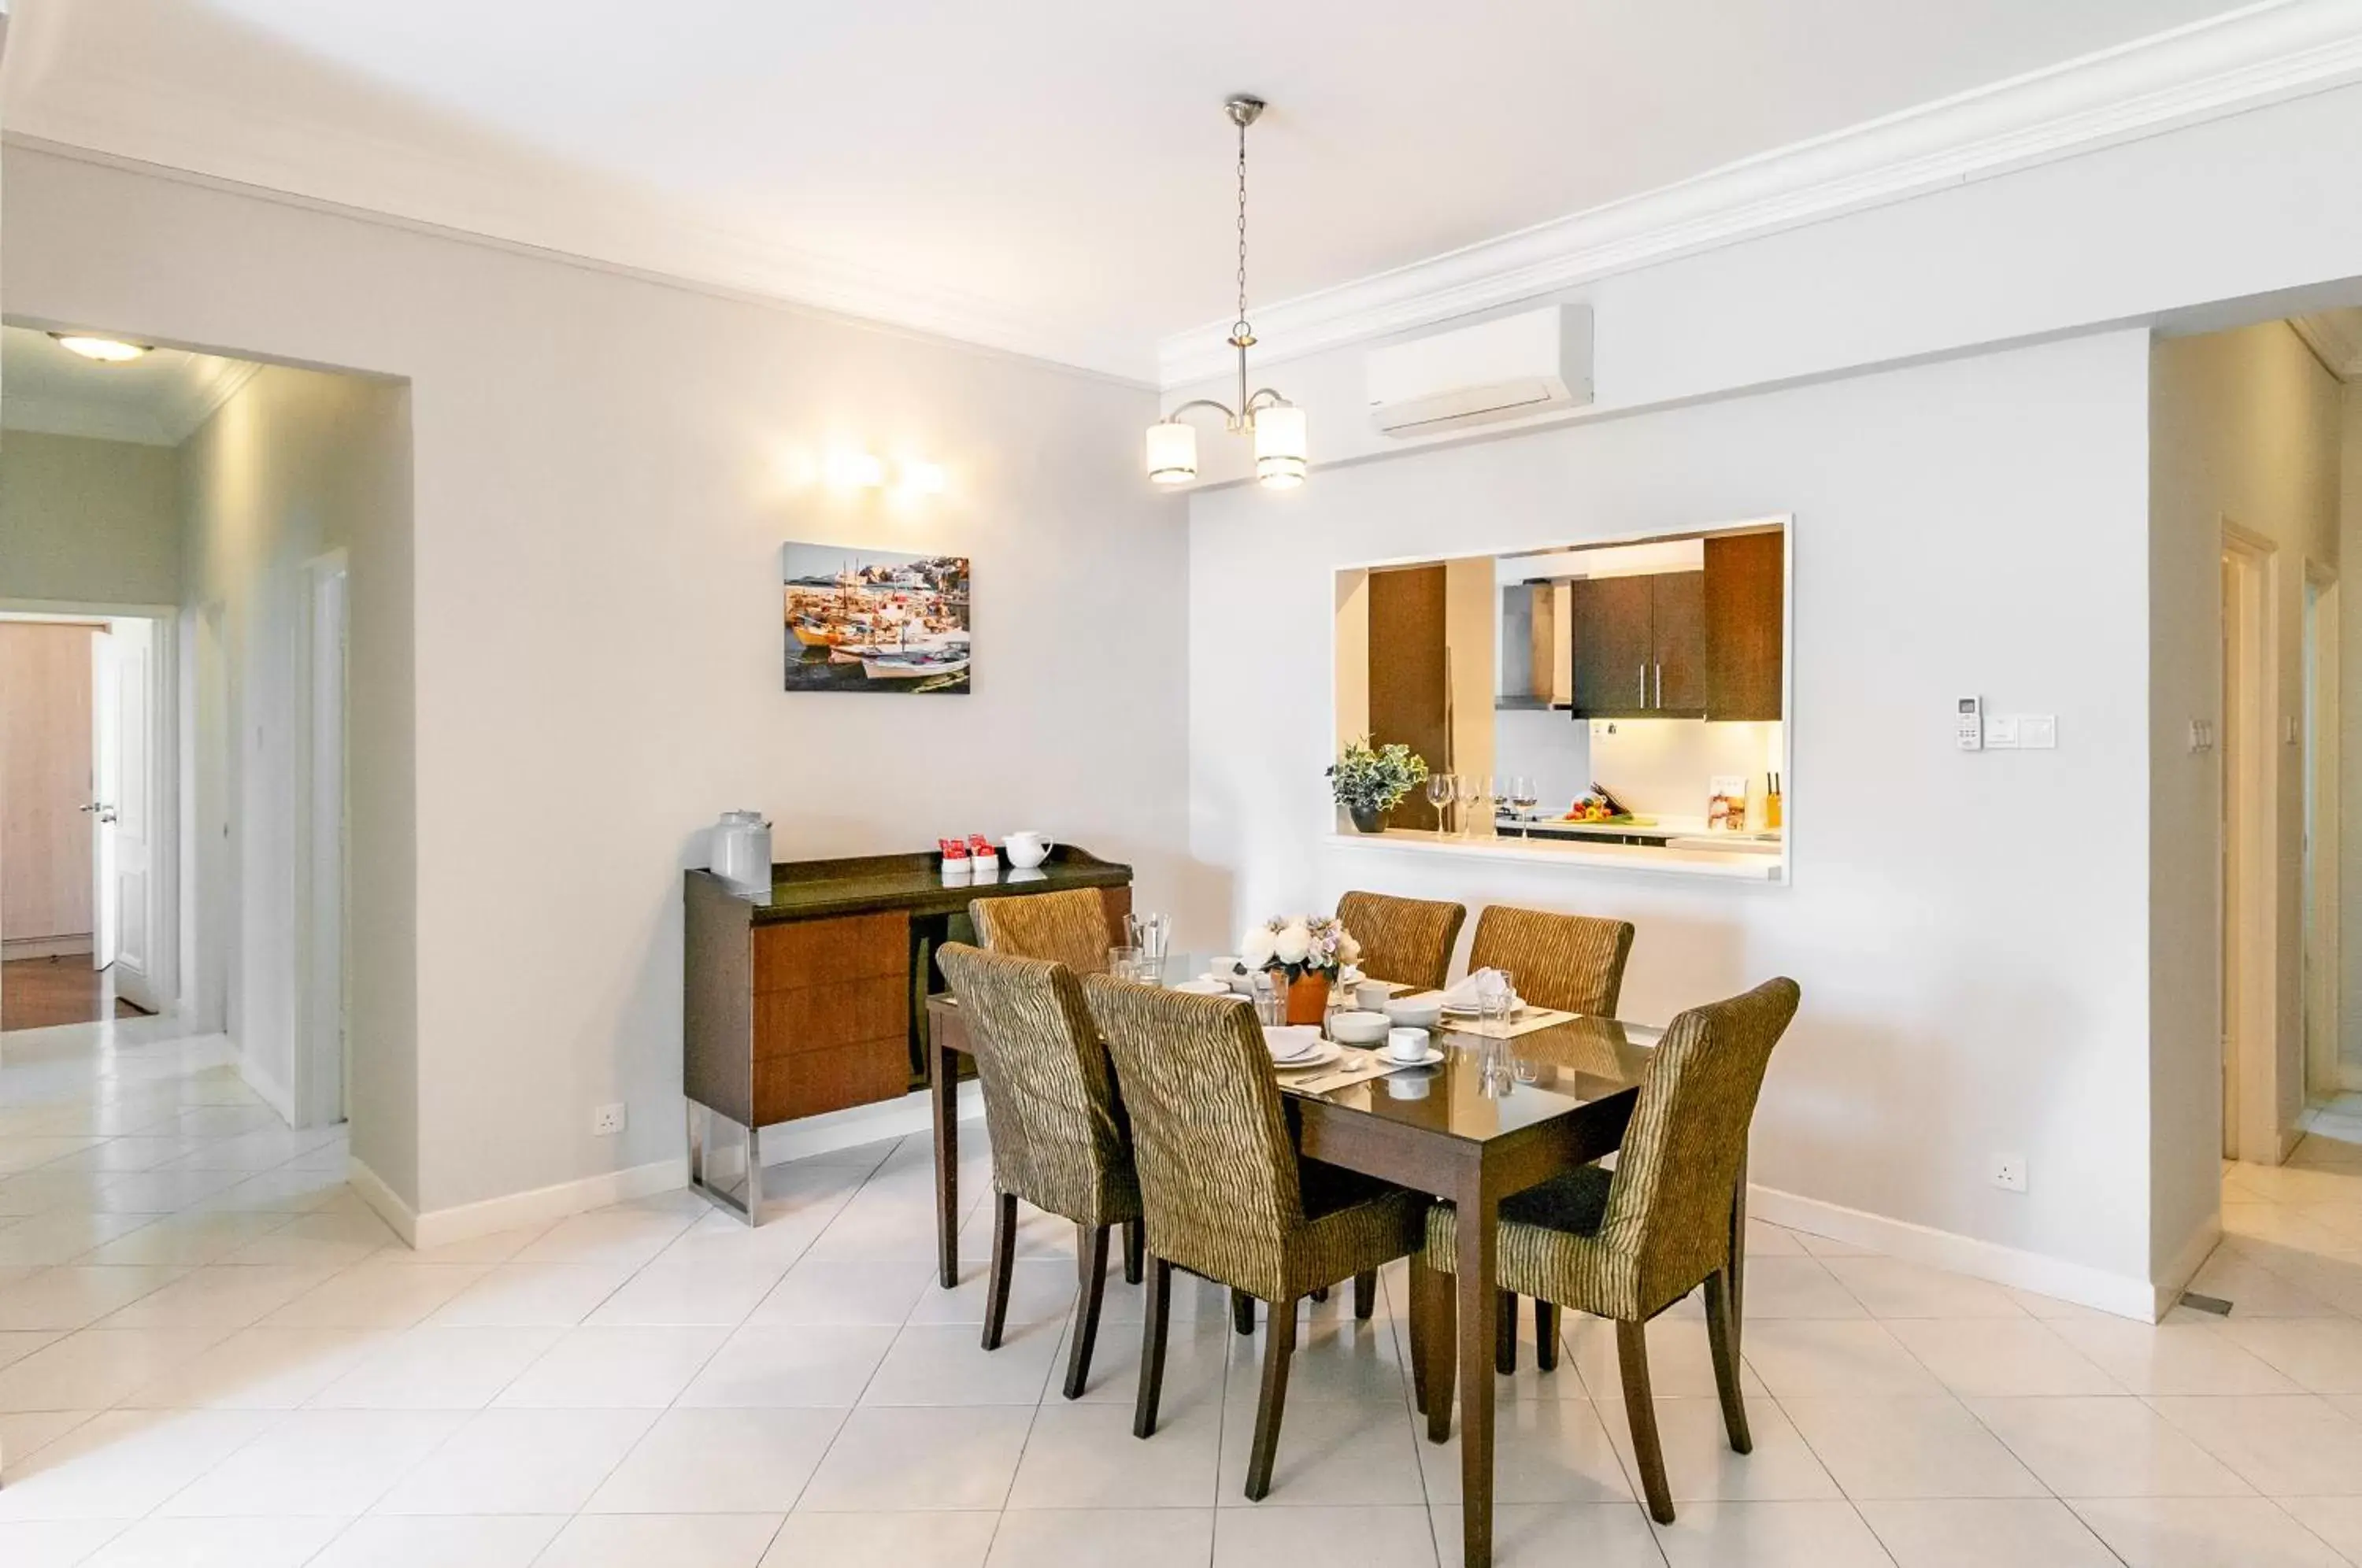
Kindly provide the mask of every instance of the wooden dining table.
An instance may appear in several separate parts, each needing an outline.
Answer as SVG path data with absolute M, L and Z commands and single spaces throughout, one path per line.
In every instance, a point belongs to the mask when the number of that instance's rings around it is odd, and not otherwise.
M 1444 1061 L 1319 1092 L 1297 1089 L 1285 1072 L 1277 1077 L 1303 1154 L 1453 1202 L 1460 1215 L 1452 1279 L 1457 1323 L 1456 1373 L 1461 1415 L 1464 1561 L 1468 1568 L 1486 1568 L 1492 1558 L 1496 1337 L 1500 1328 L 1495 1268 L 1498 1206 L 1503 1198 L 1613 1153 L 1619 1145 L 1661 1029 L 1601 1018 L 1577 1017 L 1505 1040 L 1446 1028 L 1438 1032 Z M 956 1286 L 958 1232 L 956 1057 L 968 1052 L 966 1026 L 955 998 L 929 998 L 928 1062 L 933 1135 L 941 1284 Z M 1433 1422 L 1429 1436 L 1442 1441 L 1448 1428 Z M 1325 1076 L 1315 1071 L 1301 1080 L 1316 1086 Z

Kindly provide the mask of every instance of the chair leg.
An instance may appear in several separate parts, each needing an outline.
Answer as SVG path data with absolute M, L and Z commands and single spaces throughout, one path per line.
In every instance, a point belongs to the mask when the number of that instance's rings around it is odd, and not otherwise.
M 1459 1356 L 1456 1281 L 1439 1271 L 1430 1271 L 1426 1360 L 1428 1364 L 1427 1415 L 1429 1441 L 1439 1445 L 1449 1441 Z
M 1164 1260 L 1153 1257 L 1146 1260 L 1146 1297 L 1140 1371 L 1133 1430 L 1137 1438 L 1145 1439 L 1153 1435 L 1156 1426 L 1167 1337 L 1172 1265 Z
M 1140 1285 L 1143 1278 L 1144 1238 L 1144 1220 L 1135 1220 L 1125 1223 L 1123 1230 L 1123 1259 L 1124 1279 L 1128 1285 Z
M 1013 1268 L 1014 1234 L 1017 1220 L 1017 1198 L 1013 1193 L 996 1193 L 995 1199 L 994 1229 L 985 1318 L 982 1333 L 982 1347 L 988 1351 L 997 1350 L 1001 1342 Z
M 1738 1327 L 1738 1309 L 1733 1298 L 1728 1273 L 1718 1271 L 1705 1281 L 1705 1297 L 1708 1333 L 1716 1383 L 1729 1441 L 1733 1451 L 1744 1454 L 1751 1452 L 1751 1440 L 1740 1381 Z
M 1233 1288 L 1230 1294 L 1234 1331 L 1241 1336 L 1252 1336 L 1254 1323 L 1253 1298 L 1243 1292 Z
M 1374 1271 L 1365 1271 L 1353 1275 L 1353 1312 L 1357 1320 L 1369 1321 L 1374 1316 L 1376 1298 L 1377 1278 Z
M 1408 1334 L 1414 1409 L 1423 1415 L 1428 1410 L 1429 1337 L 1431 1332 L 1430 1275 L 1434 1272 L 1428 1268 L 1421 1254 L 1414 1253 L 1408 1261 Z
M 1496 1369 L 1500 1375 L 1510 1375 L 1516 1372 L 1518 1354 L 1517 1338 L 1518 1297 L 1514 1292 L 1503 1290 L 1497 1292 L 1496 1346 Z
M 1559 1362 L 1559 1310 L 1556 1304 L 1536 1297 L 1533 1302 L 1537 1342 L 1536 1364 L 1539 1371 L 1546 1374 L 1554 1372 Z
M 1296 1340 L 1295 1301 L 1271 1303 L 1267 1319 L 1261 1392 L 1244 1494 L 1252 1500 L 1260 1501 L 1268 1495 Z
M 1675 1515 L 1669 1492 L 1650 1389 L 1644 1323 L 1619 1321 L 1616 1324 L 1620 1377 L 1634 1452 L 1650 1515 L 1660 1524 L 1672 1524 Z
M 1077 1399 L 1085 1389 L 1099 1320 L 1109 1239 L 1109 1228 L 1077 1226 L 1078 1294 L 1064 1394 L 1068 1400 Z

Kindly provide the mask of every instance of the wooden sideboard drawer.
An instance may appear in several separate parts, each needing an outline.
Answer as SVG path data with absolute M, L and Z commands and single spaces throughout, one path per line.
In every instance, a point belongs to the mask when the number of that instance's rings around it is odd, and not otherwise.
M 842 981 L 756 994 L 754 1006 L 754 1055 L 758 1059 L 837 1047 L 856 1042 L 909 1037 L 910 1004 L 907 978 L 900 973 L 877 977 Z
M 758 994 L 845 980 L 906 975 L 909 967 L 909 916 L 899 911 L 877 914 L 762 925 L 753 928 L 753 989 Z
M 759 1123 L 766 1124 L 900 1098 L 908 1092 L 910 1069 L 906 1037 L 896 1036 L 757 1060 L 753 1064 L 755 1114 Z

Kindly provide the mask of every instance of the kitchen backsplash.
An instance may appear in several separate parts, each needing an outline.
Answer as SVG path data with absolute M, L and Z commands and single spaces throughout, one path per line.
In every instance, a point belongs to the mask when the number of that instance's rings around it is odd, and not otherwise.
M 1502 710 L 1496 712 L 1495 767 L 1503 775 L 1529 774 L 1539 779 L 1543 810 L 1561 812 L 1595 779 L 1636 813 L 1700 819 L 1706 814 L 1710 779 L 1716 775 L 1743 775 L 1759 792 L 1765 771 L 1783 767 L 1781 723 L 1709 723 L 1693 720 L 1647 719 L 1574 723 L 1564 712 Z

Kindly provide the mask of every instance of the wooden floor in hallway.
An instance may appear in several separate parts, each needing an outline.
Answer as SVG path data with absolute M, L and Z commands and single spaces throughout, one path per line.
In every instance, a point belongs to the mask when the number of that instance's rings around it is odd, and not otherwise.
M 109 976 L 92 967 L 88 954 L 11 960 L 0 965 L 0 1032 L 95 1021 L 106 1017 L 131 1018 L 146 1016 L 140 1010 L 115 996 Z

